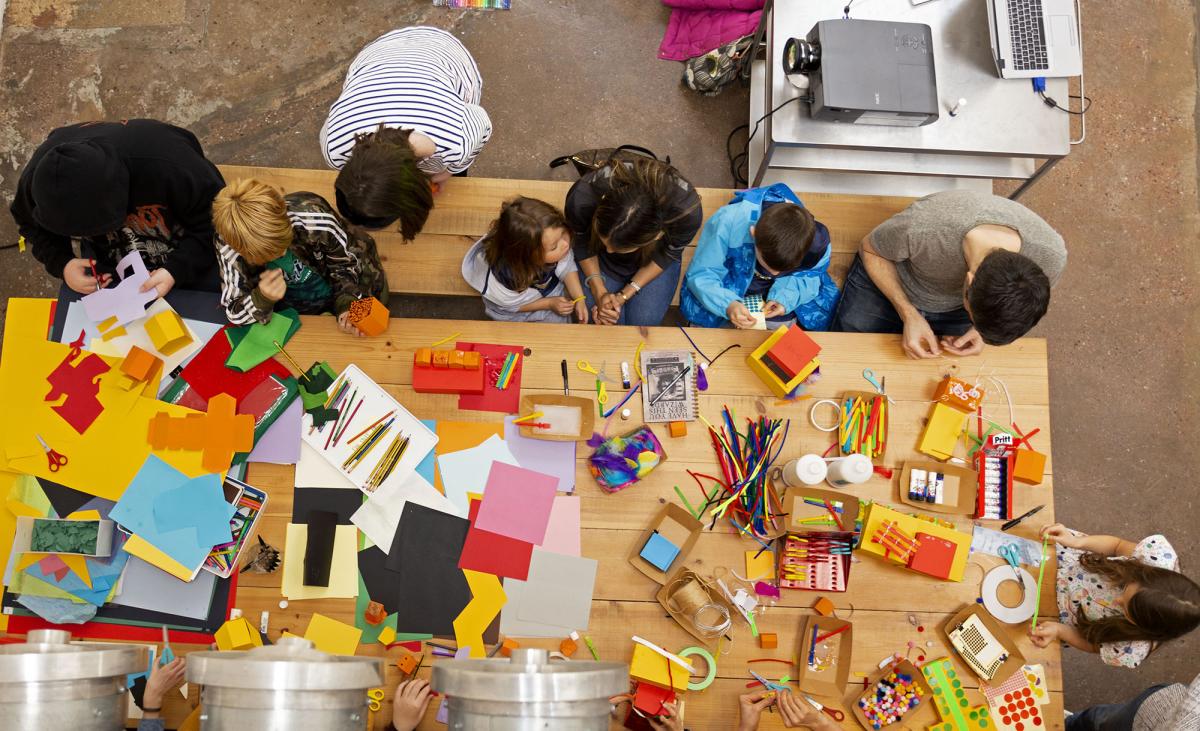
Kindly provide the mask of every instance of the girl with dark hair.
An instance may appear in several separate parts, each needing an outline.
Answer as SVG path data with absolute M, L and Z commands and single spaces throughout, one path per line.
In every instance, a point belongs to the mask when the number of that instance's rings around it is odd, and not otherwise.
M 1061 623 L 1039 623 L 1029 636 L 1036 646 L 1045 647 L 1057 639 L 1085 652 L 1099 653 L 1104 663 L 1134 669 L 1161 643 L 1183 636 L 1200 625 L 1200 586 L 1179 572 L 1179 561 L 1174 549 L 1162 535 L 1154 535 L 1135 543 L 1112 536 L 1088 536 L 1056 524 L 1045 528 L 1042 533 L 1057 545 L 1057 596 Z
M 573 313 L 581 324 L 589 320 L 575 261 L 571 255 L 571 238 L 562 211 L 538 199 L 518 197 L 502 205 L 499 216 L 492 222 L 489 232 L 469 249 L 462 263 L 462 273 L 465 280 L 483 296 L 486 314 L 493 320 L 568 323 Z
M 491 120 L 480 105 L 482 81 L 477 65 L 466 48 L 450 33 L 433 27 L 412 27 L 391 31 L 365 47 L 351 63 L 340 97 L 333 103 L 319 138 L 328 165 L 341 171 L 335 184 L 339 211 L 351 222 L 366 228 L 383 228 L 398 220 L 405 239 L 412 239 L 420 231 L 432 207 L 434 187 L 469 168 L 491 136 Z
M 588 305 L 597 324 L 660 325 L 679 285 L 682 252 L 702 226 L 703 216 L 700 199 L 694 187 L 670 165 L 648 158 L 634 161 L 614 161 L 581 177 L 571 188 L 566 198 L 566 215 L 574 240 L 574 256 L 583 275 Z

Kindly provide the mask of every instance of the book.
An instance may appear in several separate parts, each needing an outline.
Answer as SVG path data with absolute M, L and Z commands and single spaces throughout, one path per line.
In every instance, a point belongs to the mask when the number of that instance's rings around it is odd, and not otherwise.
M 697 412 L 695 379 L 696 364 L 690 351 L 644 351 L 641 356 L 641 366 L 644 379 L 643 396 L 644 421 L 648 423 L 695 420 Z

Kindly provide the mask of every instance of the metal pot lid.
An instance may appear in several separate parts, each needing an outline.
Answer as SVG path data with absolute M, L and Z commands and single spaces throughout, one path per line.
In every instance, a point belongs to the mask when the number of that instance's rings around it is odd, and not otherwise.
M 82 680 L 115 677 L 143 671 L 148 667 L 148 649 L 142 646 L 100 643 L 70 642 L 70 632 L 59 630 L 35 630 L 28 632 L 25 643 L 0 645 L 0 684 L 17 684 L 38 682 Z
M 549 662 L 548 651 L 536 649 L 516 649 L 511 658 L 439 660 L 432 665 L 432 684 L 434 689 L 449 696 L 473 700 L 515 702 L 580 701 L 606 698 L 628 691 L 629 667 L 623 664 L 577 660 L 571 661 Z
M 257 647 L 248 651 L 214 651 L 190 653 L 187 657 L 187 681 L 209 686 L 236 687 L 247 689 L 294 690 L 351 690 L 378 687 L 384 682 L 384 659 L 369 657 L 333 655 L 318 651 L 311 641 L 298 637 L 284 636 L 273 645 Z

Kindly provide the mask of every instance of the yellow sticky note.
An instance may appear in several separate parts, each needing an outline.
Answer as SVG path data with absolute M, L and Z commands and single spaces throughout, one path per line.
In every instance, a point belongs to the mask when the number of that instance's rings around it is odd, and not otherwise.
M 377 639 L 380 644 L 387 646 L 395 642 L 397 634 L 395 630 L 389 625 L 384 627 L 384 628 L 379 634 Z
M 307 524 L 287 524 L 281 584 L 281 594 L 290 600 L 333 598 L 356 598 L 358 591 L 357 548 L 357 528 L 353 525 L 337 525 L 328 587 L 303 585 L 303 561 L 307 545 L 308 529 Z
M 507 600 L 500 581 L 496 576 L 475 571 L 463 569 L 464 574 L 473 598 L 452 623 L 458 647 L 470 647 L 470 658 L 482 658 L 486 656 L 482 634 L 500 612 Z
M 774 553 L 768 550 L 747 550 L 745 556 L 746 578 L 752 581 L 764 579 L 771 580 L 774 576 Z
M 666 689 L 672 688 L 677 691 L 686 691 L 689 679 L 689 672 L 682 667 L 673 664 L 668 659 L 640 643 L 635 643 L 633 655 L 630 664 L 630 677 Z
M 349 655 L 354 655 L 363 631 L 351 625 L 343 623 L 320 614 L 313 614 L 304 638 L 314 643 L 317 649 L 330 654 Z

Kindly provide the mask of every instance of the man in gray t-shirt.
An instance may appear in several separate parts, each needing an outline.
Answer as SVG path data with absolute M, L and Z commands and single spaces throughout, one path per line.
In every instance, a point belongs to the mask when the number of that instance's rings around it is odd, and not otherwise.
M 1068 256 L 1063 238 L 1034 212 L 1007 198 L 969 191 L 949 191 L 926 196 L 875 228 L 862 242 L 859 253 L 848 275 L 831 329 L 852 332 L 903 333 L 903 347 L 910 358 L 936 357 L 943 349 L 954 355 L 973 355 L 981 351 L 983 344 L 1004 345 L 1024 335 L 1040 320 L 1048 307 L 1050 287 L 1058 281 Z

